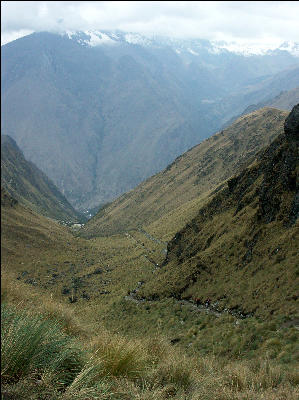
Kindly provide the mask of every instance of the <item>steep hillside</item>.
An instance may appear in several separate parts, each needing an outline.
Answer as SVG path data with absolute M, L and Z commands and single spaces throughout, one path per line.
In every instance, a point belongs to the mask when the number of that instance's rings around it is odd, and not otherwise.
M 179 301 L 147 302 L 130 301 L 117 298 L 112 301 L 109 310 L 105 309 L 105 300 L 112 295 L 107 291 L 101 296 L 102 304 L 95 304 L 85 291 L 92 288 L 83 285 L 82 270 L 84 253 L 98 260 L 100 254 L 92 253 L 93 248 L 88 242 L 72 236 L 66 228 L 23 207 L 3 191 L 1 195 L 2 216 L 1 325 L 1 360 L 2 368 L 1 391 L 2 399 L 13 399 L 82 400 L 98 398 L 114 400 L 125 399 L 135 400 L 146 399 L 163 400 L 167 398 L 193 400 L 253 399 L 260 400 L 278 398 L 292 400 L 298 399 L 296 344 L 298 331 L 287 323 L 283 324 L 279 321 L 260 322 L 252 318 L 242 320 L 229 315 L 216 316 Z M 107 270 L 91 266 L 84 279 L 94 278 L 93 284 L 99 293 L 99 286 L 112 281 Z M 64 296 L 69 298 L 68 304 L 59 298 L 61 281 L 68 275 L 72 276 L 72 289 L 67 295 L 67 287 L 62 288 Z M 119 276 L 112 288 L 121 295 L 125 290 Z M 140 273 L 140 266 L 133 272 L 125 261 L 124 274 Z M 103 321 L 104 315 L 110 324 L 114 322 L 114 328 L 107 330 Z M 81 291 L 82 297 L 76 301 L 76 287 Z
M 298 197 L 298 183 L 299 107 L 298 103 L 286 119 L 284 127 L 285 133 L 280 135 L 265 149 L 260 152 L 254 162 L 239 174 L 230 179 L 223 189 L 212 197 L 209 203 L 201 208 L 197 216 L 191 221 L 169 242 L 167 257 L 159 273 L 149 282 L 145 284 L 140 295 L 158 299 L 167 296 L 189 299 L 200 304 L 208 300 L 215 309 L 229 308 L 244 315 L 249 314 L 266 317 L 273 315 L 288 315 L 294 319 L 297 313 L 298 285 L 298 256 L 299 252 L 298 219 L 299 208 Z
M 225 121 L 251 104 L 272 95 L 299 85 L 299 75 L 294 69 L 278 76 L 291 65 L 298 63 L 298 58 L 285 51 L 263 55 L 247 57 L 223 49 L 213 53 L 211 44 L 201 41 L 181 44 L 158 40 L 145 44 L 125 34 L 104 34 L 83 33 L 60 35 L 40 32 L 16 40 L 1 47 L 1 59 L 2 131 L 14 138 L 28 160 L 33 162 L 46 173 L 73 206 L 81 210 L 93 208 L 112 200 L 164 168 L 179 155 L 218 130 Z
M 75 211 L 51 180 L 31 162 L 27 161 L 15 142 L 12 138 L 6 135 L 1 135 L 1 186 L 5 188 L 8 193 L 21 203 L 39 213 L 52 218 L 66 222 L 78 222 L 85 218 Z
M 137 228 L 148 225 L 172 213 L 169 218 L 176 230 L 188 221 L 181 214 L 188 211 L 188 203 L 192 208 L 192 201 L 204 196 L 211 190 L 242 168 L 260 149 L 268 144 L 283 131 L 283 125 L 287 112 L 266 108 L 242 117 L 228 128 L 204 141 L 179 157 L 163 171 L 150 178 L 133 190 L 125 194 L 99 211 L 97 215 L 88 222 L 81 233 L 88 236 L 105 235 Z M 169 229 L 168 234 L 176 233 Z M 177 208 L 178 216 L 174 215 Z M 191 217 L 188 212 L 187 218 Z M 164 226 L 168 226 L 165 221 Z

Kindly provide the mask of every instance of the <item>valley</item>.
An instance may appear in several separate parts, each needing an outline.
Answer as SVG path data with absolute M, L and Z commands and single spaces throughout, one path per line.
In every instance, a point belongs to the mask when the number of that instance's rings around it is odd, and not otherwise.
M 246 55 L 218 48 L 211 42 L 202 40 L 184 41 L 159 38 L 147 40 L 124 33 L 102 32 L 104 38 L 110 37 L 109 43 L 99 41 L 98 45 L 93 45 L 93 37 L 101 38 L 101 33 L 70 32 L 63 34 L 37 32 L 2 46 L 1 69 L 2 120 L 1 127 L 2 133 L 11 136 L 24 154 L 26 160 L 31 161 L 48 176 L 72 205 L 81 212 L 105 205 L 165 168 L 177 157 L 221 129 L 225 123 L 240 114 L 249 106 L 262 102 L 269 103 L 283 91 L 290 91 L 299 86 L 298 57 L 294 54 L 281 49 L 261 55 Z M 295 93 L 290 104 L 282 103 L 287 111 L 299 101 Z
M 224 41 L 143 35 L 116 30 L 60 30 L 36 31 L 1 46 L 1 300 L 2 400 L 297 400 L 299 396 L 299 315 L 298 311 L 299 265 L 299 72 L 298 43 L 286 43 L 266 50 L 236 49 Z M 46 2 L 40 16 L 48 11 Z M 65 24 L 59 17 L 57 24 Z
M 257 150 L 237 163 L 237 168 L 219 184 L 203 186 L 202 195 L 186 198 L 177 207 L 161 213 L 152 213 L 153 218 L 136 220 L 123 231 L 121 219 L 118 233 L 96 235 L 94 229 L 96 218 L 102 218 L 102 211 L 79 230 L 64 226 L 25 207 L 2 189 L 2 297 L 4 302 L 28 309 L 32 316 L 37 313 L 59 321 L 65 332 L 78 340 L 91 351 L 93 343 L 98 343 L 99 360 L 111 360 L 113 350 L 119 362 L 132 351 L 133 365 L 139 365 L 142 359 L 146 366 L 134 375 L 129 364 L 121 370 L 111 369 L 113 364 L 93 364 L 93 368 L 104 368 L 102 373 L 109 378 L 110 391 L 106 388 L 100 396 L 111 399 L 147 397 L 165 398 L 165 390 L 173 399 L 239 398 L 276 398 L 278 392 L 282 398 L 295 399 L 298 394 L 293 367 L 297 365 L 298 321 L 296 304 L 298 283 L 298 212 L 295 194 L 298 165 L 298 105 L 285 123 L 287 113 L 265 109 L 243 117 L 234 124 L 244 133 L 243 122 L 250 127 L 244 134 L 256 138 L 255 134 L 269 118 L 276 130 L 272 128 L 268 146 L 255 145 Z M 44 382 L 37 388 L 31 387 L 29 382 L 20 380 L 32 397 L 45 393 Z M 21 394 L 18 385 L 4 384 L 4 391 Z M 61 398 L 73 398 L 85 395 L 77 391 Z M 237 390 L 231 376 L 237 376 L 242 385 Z M 138 377 L 147 380 L 149 387 L 145 389 L 138 382 Z M 177 161 L 161 173 L 162 178 L 177 165 Z M 251 385 L 259 385 L 260 380 L 266 380 L 261 389 L 252 389 Z M 160 346 L 158 359 L 153 359 L 155 346 Z M 204 147 L 219 140 L 211 138 L 204 142 Z M 178 163 L 191 156 L 189 152 L 179 158 Z M 262 362 L 267 362 L 271 371 L 263 370 Z M 85 235 L 91 223 L 93 232 L 90 236 Z M 214 168 L 202 176 L 213 176 Z M 280 383 L 274 379 L 274 372 L 280 376 Z M 232 131 L 217 134 L 221 138 Z M 109 206 L 118 210 L 118 202 Z M 188 367 L 192 362 L 196 375 Z M 151 375 L 145 372 L 151 364 Z M 150 202 L 138 205 L 146 208 Z M 261 367 L 253 369 L 257 361 Z M 221 140 L 219 148 L 225 148 Z M 237 373 L 236 368 L 246 371 Z M 135 192 L 129 194 L 134 200 Z M 52 393 L 50 399 L 59 395 Z

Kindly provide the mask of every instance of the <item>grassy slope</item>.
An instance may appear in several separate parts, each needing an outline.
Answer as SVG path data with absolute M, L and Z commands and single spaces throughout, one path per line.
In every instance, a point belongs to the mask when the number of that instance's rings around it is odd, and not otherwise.
M 125 355 L 137 346 L 135 341 L 126 345 L 118 334 L 142 338 L 140 350 L 132 361 L 135 366 L 140 354 L 158 354 L 159 338 L 163 335 L 166 345 L 160 364 L 153 364 L 150 356 L 145 365 L 146 375 L 141 374 L 146 389 L 131 381 L 123 382 L 112 390 L 118 399 L 129 395 L 133 399 L 163 399 L 169 393 L 170 398 L 199 400 L 216 399 L 276 399 L 278 395 L 283 399 L 295 399 L 298 394 L 296 387 L 297 377 L 292 371 L 296 358 L 297 329 L 285 323 L 285 317 L 293 319 L 295 315 L 296 251 L 298 225 L 284 226 L 290 216 L 289 208 L 294 192 L 285 188 L 285 182 L 294 182 L 294 177 L 280 157 L 287 149 L 281 136 L 270 149 L 261 155 L 264 164 L 254 163 L 236 180 L 230 181 L 230 189 L 225 188 L 211 198 L 191 201 L 194 214 L 201 204 L 201 213 L 168 246 L 168 263 L 161 269 L 157 268 L 146 258 L 146 254 L 161 265 L 165 243 L 154 242 L 140 230 L 130 231 L 130 237 L 123 234 L 86 240 L 75 236 L 66 228 L 23 207 L 3 192 L 2 197 L 2 265 L 4 298 L 15 304 L 26 304 L 30 308 L 63 318 L 67 331 L 86 339 L 98 335 L 93 341 L 105 348 L 105 337 L 113 337 L 113 348 L 121 344 L 119 351 Z M 204 296 L 213 298 L 217 290 L 217 298 L 229 293 L 225 301 L 220 299 L 219 307 L 240 305 L 246 311 L 252 311 L 256 299 L 258 320 L 254 317 L 241 320 L 225 313 L 219 317 L 201 311 L 175 297 Z M 160 296 L 162 300 L 138 302 L 126 297 L 141 281 L 145 282 L 142 288 L 144 294 Z M 269 217 L 275 216 L 271 222 L 255 219 L 259 204 L 255 203 L 255 190 L 264 187 L 261 206 L 270 205 L 266 212 Z M 26 398 L 34 398 L 28 381 L 25 387 L 5 387 L 11 393 L 21 393 L 26 387 Z M 193 267 L 207 280 L 192 279 Z M 272 155 L 279 161 L 274 170 L 280 177 L 272 173 Z M 282 205 L 278 211 L 275 205 L 278 198 Z M 280 288 L 273 290 L 277 277 Z M 74 325 L 73 313 L 80 322 Z M 249 296 L 257 289 L 255 300 Z M 180 265 L 176 253 L 183 259 Z M 271 177 L 269 186 L 263 184 Z M 178 352 L 179 348 L 184 349 L 184 355 Z M 270 321 L 262 321 L 271 314 Z M 203 243 L 206 249 L 198 251 Z M 103 326 L 109 329 L 105 336 Z M 294 153 L 296 147 L 292 146 L 290 151 Z M 77 299 L 71 305 L 69 299 Z M 237 206 L 241 209 L 234 215 Z M 233 235 L 230 228 L 236 229 Z M 198 222 L 201 230 L 197 232 Z M 151 343 L 148 348 L 147 338 Z
M 143 257 L 144 248 L 138 243 L 142 240 L 148 247 L 150 243 L 139 231 L 130 233 L 135 240 L 124 235 L 86 240 L 74 237 L 67 228 L 25 209 L 2 191 L 2 299 L 6 304 L 15 305 L 18 312 L 25 308 L 29 314 L 23 321 L 30 326 L 30 317 L 34 321 L 36 313 L 51 326 L 53 320 L 58 321 L 64 333 L 77 338 L 76 348 L 83 352 L 85 361 L 79 361 L 84 374 L 65 389 L 57 381 L 55 374 L 37 370 L 27 375 L 24 367 L 21 377 L 11 381 L 4 375 L 2 392 L 7 398 L 32 399 L 77 399 L 95 398 L 115 400 L 124 399 L 149 399 L 161 400 L 167 398 L 191 400 L 272 399 L 296 399 L 298 377 L 294 371 L 296 331 L 293 327 L 280 329 L 276 322 L 258 323 L 252 318 L 243 322 L 227 315 L 217 317 L 200 313 L 173 299 L 140 303 L 124 300 L 127 290 L 136 287 L 139 280 L 149 281 L 153 273 L 153 265 Z M 74 277 L 83 276 L 86 286 L 77 290 L 78 301 L 70 304 L 66 296 L 61 294 L 61 288 Z M 17 340 L 24 340 L 24 348 L 30 346 L 30 339 L 16 335 L 16 345 L 23 345 Z M 104 295 L 96 295 L 97 290 L 102 290 L 102 285 L 112 292 Z M 91 297 L 89 301 L 81 297 L 83 288 L 88 290 Z M 93 274 L 99 266 L 103 272 Z M 93 364 L 87 363 L 90 356 Z M 18 331 L 9 330 L 11 335 Z M 139 340 L 131 338 L 140 336 Z
M 12 274 L 14 278 L 35 287 L 40 287 L 52 293 L 55 297 L 68 302 L 71 298 L 76 302 L 76 306 L 92 308 L 91 303 L 96 301 L 98 305 L 105 308 L 105 304 L 111 305 L 117 299 L 126 295 L 129 289 L 135 287 L 140 279 L 148 278 L 152 270 L 152 263 L 143 256 L 147 253 L 142 245 L 135 240 L 124 235 L 117 235 L 107 238 L 100 238 L 88 240 L 77 237 L 66 227 L 60 225 L 54 221 L 39 215 L 17 203 L 3 189 L 2 194 L 2 204 L 1 223 L 2 235 L 1 246 L 2 270 L 6 273 Z M 160 262 L 164 257 L 160 250 L 159 246 L 150 250 L 153 259 Z M 138 241 L 138 231 L 135 237 Z
M 48 177 L 32 163 L 27 161 L 13 139 L 6 135 L 2 135 L 1 140 L 2 144 L 1 149 L 1 185 L 15 198 L 23 204 L 39 213 L 49 217 L 70 222 L 75 222 L 83 218 L 73 208 Z
M 199 199 L 204 197 L 209 191 L 238 171 L 264 146 L 268 145 L 283 129 L 283 121 L 288 113 L 273 109 L 266 108 L 240 118 L 230 127 L 204 141 L 179 157 L 170 165 L 166 169 L 150 178 L 133 190 L 122 196 L 99 211 L 97 215 L 88 222 L 83 231 L 86 237 L 111 234 L 125 231 L 157 222 L 162 227 L 158 220 L 162 218 L 166 219 L 164 225 L 177 223 L 177 229 L 189 219 L 194 216 L 193 210 Z M 170 233 L 174 233 L 172 227 Z
M 209 297 L 221 310 L 225 307 L 233 308 L 268 318 L 274 315 L 288 315 L 294 319 L 297 313 L 298 283 L 298 230 L 296 194 L 298 187 L 298 140 L 288 140 L 283 133 L 267 148 L 261 152 L 256 160 L 240 174 L 228 181 L 227 185 L 202 208 L 194 219 L 175 235 L 168 245 L 168 253 L 166 262 L 158 275 L 142 288 L 142 295 L 153 297 L 173 296 L 179 298 L 200 298 L 202 302 Z

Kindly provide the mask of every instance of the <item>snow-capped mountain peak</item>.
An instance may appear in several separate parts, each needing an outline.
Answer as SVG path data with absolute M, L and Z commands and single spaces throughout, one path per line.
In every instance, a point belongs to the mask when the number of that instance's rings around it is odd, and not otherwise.
M 215 55 L 225 52 L 233 53 L 249 57 L 255 55 L 263 55 L 270 54 L 274 51 L 286 51 L 294 56 L 299 57 L 299 43 L 293 42 L 285 42 L 281 44 L 266 44 L 261 42 L 253 43 L 246 43 L 219 41 L 211 41 L 200 39 L 178 39 L 165 37 L 153 36 L 149 37 L 138 33 L 115 31 L 86 30 L 88 31 L 68 31 L 64 33 L 69 39 L 74 40 L 81 45 L 91 47 L 106 45 L 114 45 L 122 43 L 126 43 L 130 45 L 138 45 L 144 47 L 171 47 L 177 54 L 188 53 L 192 56 L 198 56 L 202 50 L 203 50 Z

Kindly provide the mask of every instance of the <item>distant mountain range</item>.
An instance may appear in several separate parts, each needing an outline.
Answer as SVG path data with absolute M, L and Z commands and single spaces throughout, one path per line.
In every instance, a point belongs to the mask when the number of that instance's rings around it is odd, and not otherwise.
M 13 139 L 6 135 L 1 135 L 1 188 L 4 188 L 7 193 L 23 205 L 45 216 L 68 223 L 80 222 L 85 218 L 77 212 L 68 202 L 51 180 L 31 162 L 27 161 Z
M 298 87 L 288 91 L 283 91 L 273 98 L 270 98 L 259 103 L 248 106 L 240 115 L 233 117 L 223 125 L 223 129 L 229 126 L 233 123 L 235 119 L 239 118 L 242 115 L 248 114 L 256 110 L 258 110 L 264 107 L 268 107 L 275 108 L 282 110 L 287 110 L 291 111 L 294 106 L 299 103 L 299 87 Z
M 93 208 L 112 200 L 135 186 L 145 179 L 164 168 L 178 156 L 215 132 L 229 119 L 243 112 L 245 108 L 277 95 L 283 90 L 290 90 L 299 86 L 299 61 L 295 44 L 261 54 L 246 55 L 227 50 L 224 45 L 201 40 L 182 41 L 159 38 L 148 39 L 140 35 L 118 32 L 95 32 L 69 32 L 61 35 L 44 32 L 32 34 L 7 44 L 1 47 L 1 56 L 2 133 L 12 136 L 26 157 L 46 173 L 74 207 L 81 210 Z
M 299 56 L 299 43 L 290 41 L 283 42 L 282 44 L 275 48 L 270 49 L 266 47 L 249 45 L 237 45 L 234 43 L 223 41 L 212 41 L 201 39 L 183 39 L 158 35 L 154 35 L 146 36 L 138 33 L 124 32 L 118 30 L 114 31 L 101 30 L 88 30 L 86 31 L 67 31 L 62 34 L 84 46 L 88 46 L 92 47 L 102 45 L 117 45 L 125 43 L 139 45 L 145 47 L 155 47 L 162 48 L 168 46 L 172 48 L 179 54 L 190 54 L 191 56 L 199 56 L 202 51 L 207 51 L 211 54 L 228 53 L 234 53 L 248 56 L 255 55 L 272 55 L 281 52 L 287 52 L 295 56 Z

